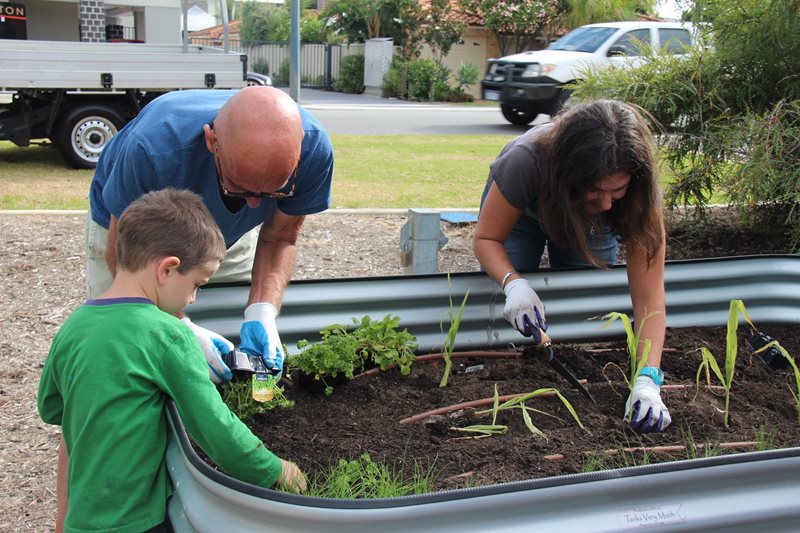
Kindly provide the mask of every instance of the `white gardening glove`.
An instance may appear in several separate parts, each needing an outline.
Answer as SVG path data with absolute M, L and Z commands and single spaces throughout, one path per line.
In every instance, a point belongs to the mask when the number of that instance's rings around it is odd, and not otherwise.
M 638 376 L 635 380 L 633 390 L 626 403 L 624 420 L 629 422 L 631 429 L 639 433 L 661 432 L 671 424 L 671 416 L 660 396 L 660 387 L 648 376 Z
M 265 365 L 268 369 L 282 373 L 284 355 L 280 338 L 278 334 L 276 322 L 277 310 L 272 303 L 254 303 L 246 307 L 244 314 L 244 321 L 240 330 L 240 344 L 239 349 L 251 355 L 261 356 Z
M 519 278 L 507 283 L 503 290 L 506 298 L 503 314 L 504 318 L 524 336 L 532 336 L 537 344 L 541 343 L 541 331 L 546 331 L 547 327 L 545 319 L 544 306 L 536 293 L 525 279 Z
M 223 361 L 222 356 L 232 351 L 234 347 L 232 343 L 217 333 L 201 327 L 193 323 L 188 317 L 180 319 L 194 334 L 206 358 L 208 366 L 210 378 L 212 382 L 218 385 L 231 380 L 232 373 L 228 366 Z

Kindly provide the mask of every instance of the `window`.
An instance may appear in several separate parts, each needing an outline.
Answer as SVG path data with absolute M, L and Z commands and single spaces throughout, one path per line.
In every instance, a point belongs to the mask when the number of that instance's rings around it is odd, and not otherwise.
M 690 47 L 692 43 L 690 33 L 684 29 L 660 29 L 660 42 L 662 46 L 668 53 L 676 54 L 685 53 L 686 49 Z
M 625 55 L 632 55 L 636 56 L 641 54 L 642 45 L 649 45 L 651 41 L 649 29 L 641 29 L 628 32 L 624 34 L 614 43 L 610 49 L 611 54 L 622 52 Z

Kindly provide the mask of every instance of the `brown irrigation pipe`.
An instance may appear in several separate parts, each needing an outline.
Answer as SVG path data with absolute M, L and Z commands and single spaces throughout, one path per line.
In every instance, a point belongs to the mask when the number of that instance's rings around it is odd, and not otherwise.
M 403 419 L 398 423 L 401 425 L 408 425 L 425 419 L 431 416 L 442 414 L 463 409 L 482 406 L 491 404 L 495 401 L 493 397 L 461 403 L 440 408 L 416 415 Z M 504 402 L 512 399 L 530 394 L 530 392 L 521 393 L 499 396 L 498 401 Z M 535 397 L 538 398 L 545 398 L 555 396 L 555 391 L 547 391 Z M 582 379 L 578 381 L 584 385 L 588 380 Z
M 468 351 L 464 352 L 454 352 L 449 356 L 454 359 L 461 358 L 472 358 L 476 357 L 489 358 L 517 358 L 521 356 L 523 352 L 495 351 Z M 444 359 L 444 353 L 435 353 L 415 357 L 415 362 L 426 362 Z M 375 367 L 359 374 L 351 378 L 354 379 L 364 376 L 374 375 L 382 371 L 379 367 Z M 395 363 L 387 366 L 385 370 L 388 370 L 397 366 Z
M 676 452 L 687 451 L 688 446 L 682 445 L 675 445 L 673 446 L 637 447 L 618 449 L 609 449 L 598 452 L 582 452 L 586 455 L 604 455 L 608 456 L 618 454 L 622 452 L 628 453 L 637 452 L 653 453 L 664 452 Z M 722 449 L 731 449 L 748 448 L 756 446 L 758 442 L 750 441 L 743 441 L 741 442 L 729 442 L 712 445 Z M 550 461 L 556 461 L 564 459 L 564 454 L 553 454 L 543 456 L 543 459 Z M 705 444 L 695 444 L 694 449 L 703 449 Z
M 618 348 L 608 348 L 586 349 L 582 350 L 587 353 L 595 354 L 612 352 L 627 351 L 627 348 L 623 347 Z M 677 349 L 664 347 L 662 350 L 663 353 L 677 353 L 680 351 Z

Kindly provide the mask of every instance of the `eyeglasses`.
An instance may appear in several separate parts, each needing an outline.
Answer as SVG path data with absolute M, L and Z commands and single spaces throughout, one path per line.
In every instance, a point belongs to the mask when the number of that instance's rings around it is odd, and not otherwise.
M 219 186 L 225 196 L 236 198 L 280 199 L 292 197 L 295 191 L 295 186 L 300 162 L 299 158 L 297 165 L 290 177 L 287 181 L 291 181 L 291 189 L 287 192 L 282 192 L 278 191 L 270 192 L 260 192 L 242 191 L 244 192 L 229 191 L 223 183 L 221 167 L 220 162 L 218 142 L 215 134 L 212 129 L 214 136 L 213 145 L 214 143 L 214 157 Z

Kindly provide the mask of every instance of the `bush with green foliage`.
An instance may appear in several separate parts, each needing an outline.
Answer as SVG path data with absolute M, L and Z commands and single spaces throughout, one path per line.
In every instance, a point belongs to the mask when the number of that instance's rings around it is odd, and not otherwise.
M 272 75 L 272 80 L 274 85 L 285 86 L 289 84 L 290 78 L 290 67 L 288 58 L 284 58 L 281 63 L 277 72 Z
M 365 59 L 363 55 L 352 54 L 341 59 L 339 71 L 339 76 L 333 83 L 333 87 L 334 91 L 351 94 L 361 94 L 364 90 L 364 67 Z
M 413 352 L 417 347 L 416 338 L 405 329 L 399 331 L 399 317 L 388 315 L 382 321 L 372 321 L 369 316 L 365 316 L 359 321 L 354 318 L 355 329 L 351 331 L 346 326 L 335 324 L 327 327 L 321 331 L 321 341 L 311 345 L 305 340 L 298 341 L 297 346 L 304 351 L 287 359 L 287 366 L 290 375 L 295 369 L 312 378 L 322 382 L 328 395 L 333 392 L 333 385 L 328 381 L 341 375 L 350 380 L 356 372 L 362 372 L 366 366 L 377 366 L 384 369 L 396 364 L 404 375 L 408 375 L 415 356 Z
M 254 60 L 251 65 L 250 69 L 254 72 L 266 75 L 269 75 L 269 66 L 267 60 L 262 58 Z
M 676 179 L 667 191 L 666 200 L 669 204 L 695 203 L 701 214 L 713 195 L 741 208 L 743 214 L 756 205 L 772 205 L 790 214 L 783 222 L 792 229 L 796 242 L 800 242 L 800 218 L 797 208 L 800 198 L 800 60 L 800 0 L 706 0 L 702 11 L 713 33 L 713 47 L 700 48 L 680 57 L 649 51 L 645 62 L 635 69 L 588 69 L 572 95 L 577 99 L 617 98 L 643 106 L 670 134 L 663 137 L 665 157 Z

